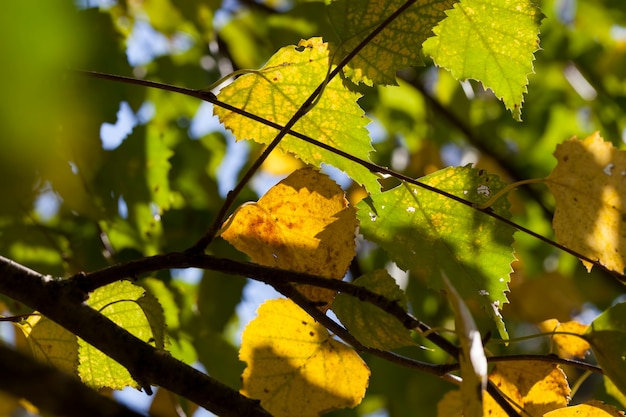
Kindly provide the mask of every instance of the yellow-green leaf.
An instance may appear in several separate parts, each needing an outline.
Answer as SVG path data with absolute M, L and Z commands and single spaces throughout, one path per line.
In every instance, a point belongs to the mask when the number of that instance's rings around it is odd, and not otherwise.
M 75 373 L 78 365 L 78 343 L 75 335 L 56 323 L 44 316 L 34 314 L 19 325 L 26 337 L 26 341 L 34 358 L 45 363 L 55 366 L 57 368 L 73 374 Z
M 458 79 L 475 79 L 481 81 L 485 87 L 491 89 L 512 113 L 515 119 L 521 120 L 521 107 L 528 82 L 528 74 L 533 72 L 534 52 L 539 49 L 539 27 L 543 15 L 531 0 L 462 0 L 454 5 L 454 9 L 447 12 L 448 16 L 434 30 L 436 37 L 431 38 L 423 44 L 425 53 L 431 55 L 437 64 L 449 70 Z
M 355 237 L 357 222 L 355 210 L 348 206 L 344 191 L 326 175 L 310 168 L 303 168 L 293 173 L 273 187 L 256 203 L 249 203 L 242 206 L 226 221 L 221 232 L 221 236 L 242 252 L 246 253 L 255 263 L 300 272 L 304 272 L 342 280 L 355 254 Z M 308 286 L 300 286 L 299 290 L 313 300 L 330 303 L 334 297 L 334 291 Z
M 588 326 L 582 324 L 575 321 L 570 321 L 562 323 L 555 319 L 550 319 L 542 322 L 538 325 L 542 332 L 557 332 L 552 337 L 552 341 L 556 348 L 560 357 L 571 358 L 576 357 L 583 358 L 591 347 L 582 335 L 588 330 Z M 561 333 L 572 333 L 572 335 L 568 334 L 558 334 Z M 580 337 L 574 336 L 574 334 L 581 335 Z
M 626 393 L 626 303 L 619 303 L 606 310 L 592 322 L 587 331 L 586 338 L 589 342 L 599 364 L 605 373 L 622 393 Z
M 398 70 L 412 66 L 423 65 L 421 54 L 421 45 L 432 33 L 432 28 L 445 17 L 444 11 L 450 8 L 456 0 L 418 0 L 388 25 L 352 59 L 344 69 L 345 74 L 356 83 L 362 82 L 369 85 L 375 84 L 396 84 L 395 74 Z M 338 47 L 333 62 L 338 63 L 393 13 L 404 4 L 405 0 L 394 0 L 382 2 L 377 0 L 336 0 L 329 4 L 329 16 L 335 30 L 342 42 Z
M 243 382 L 242 393 L 250 398 L 259 399 L 263 407 L 276 417 L 315 417 L 332 410 L 355 406 L 360 403 L 367 387 L 370 373 L 367 366 L 353 349 L 333 339 L 325 328 L 320 325 L 292 301 L 285 299 L 269 300 L 259 308 L 257 317 L 243 331 L 240 359 L 246 362 L 247 366 L 242 376 Z
M 333 303 L 332 308 L 337 316 L 350 332 L 354 336 L 364 345 L 370 347 L 381 350 L 388 350 L 400 347 L 415 345 L 416 343 L 410 336 L 409 332 L 396 318 L 370 303 L 361 301 L 357 298 L 343 294 L 339 294 Z M 360 277 L 354 281 L 355 285 L 364 287 L 391 300 L 397 300 L 406 310 L 407 306 L 407 296 L 397 285 L 391 276 L 384 270 L 377 270 Z
M 164 347 L 164 320 L 163 315 L 156 306 L 157 301 L 141 287 L 134 285 L 127 281 L 120 281 L 98 289 L 91 294 L 87 303 L 114 322 L 145 342 L 160 348 Z M 121 389 L 127 386 L 138 386 L 127 370 L 121 365 L 94 347 L 79 339 L 79 362 L 78 371 L 81 378 L 86 384 L 96 388 L 107 387 L 114 389 Z M 160 328 L 162 329 L 155 332 L 152 328 Z
M 220 91 L 218 98 L 227 103 L 281 125 L 285 125 L 315 90 L 326 78 L 330 66 L 328 46 L 319 37 L 300 42 L 298 46 L 288 46 L 280 49 L 259 72 L 242 76 Z M 346 89 L 339 78 L 335 78 L 326 85 L 322 96 L 314 107 L 294 125 L 293 130 L 367 161 L 372 148 L 366 128 L 368 120 L 363 111 L 356 102 L 360 95 Z M 360 165 L 295 137 L 288 135 L 282 139 L 279 148 L 292 153 L 305 162 L 320 168 L 322 163 L 334 166 L 348 174 L 351 178 L 371 191 L 380 190 L 375 174 Z M 267 145 L 276 137 L 278 130 L 216 106 L 214 112 L 226 127 L 232 131 L 238 140 L 249 139 Z
M 524 410 L 524 415 L 537 416 L 542 416 L 546 413 L 567 406 L 571 392 L 565 373 L 557 365 L 549 363 L 536 361 L 499 362 L 489 375 L 489 380 L 496 385 L 516 409 L 520 408 Z M 462 409 L 461 395 L 459 391 L 451 391 L 438 403 L 438 417 L 451 417 L 461 415 L 455 411 Z M 483 407 L 483 415 L 493 417 L 510 417 L 488 393 L 484 396 Z
M 592 259 L 596 259 L 607 268 L 622 274 L 626 265 L 626 209 L 623 205 L 626 192 L 626 151 L 619 150 L 606 141 L 597 132 L 583 140 L 570 139 L 557 146 L 555 153 L 558 163 L 546 181 L 556 200 L 556 208 L 553 220 L 553 225 L 557 240 L 566 246 Z M 589 271 L 594 264 L 583 261 Z

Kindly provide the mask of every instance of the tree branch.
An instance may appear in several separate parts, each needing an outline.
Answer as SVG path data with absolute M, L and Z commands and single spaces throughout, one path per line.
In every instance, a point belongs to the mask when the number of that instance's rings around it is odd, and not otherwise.
M 40 363 L 28 356 L 0 344 L 0 367 L 2 374 L 0 381 L 0 390 L 9 393 L 18 398 L 24 398 L 46 413 L 71 417 L 142 417 L 142 415 L 111 399 L 100 394 L 81 383 L 76 377 L 44 364 Z M 37 381 L 36 385 L 32 381 Z
M 199 405 L 219 415 L 234 416 L 266 417 L 271 416 L 260 405 L 258 401 L 250 399 L 218 381 L 177 360 L 164 351 L 158 350 L 134 336 L 86 304 L 87 293 L 68 280 L 59 280 L 43 275 L 3 257 L 0 257 L 0 292 L 36 310 L 100 350 L 124 366 L 147 392 L 151 392 L 150 385 L 159 385 L 194 402 Z

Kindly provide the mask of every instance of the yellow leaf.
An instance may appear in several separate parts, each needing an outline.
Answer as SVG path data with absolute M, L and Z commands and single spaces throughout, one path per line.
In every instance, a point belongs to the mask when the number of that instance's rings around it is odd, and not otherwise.
M 547 413 L 544 417 L 623 417 L 624 413 L 611 406 L 606 405 L 599 401 L 590 401 L 586 403 L 574 406 L 563 408 Z
M 556 200 L 556 207 L 553 224 L 557 240 L 572 249 L 590 258 L 598 261 L 611 270 L 623 273 L 626 263 L 626 255 L 623 250 L 626 245 L 626 210 L 622 201 L 626 193 L 626 152 L 618 150 L 610 143 L 604 141 L 597 132 L 583 140 L 571 139 L 557 146 L 555 153 L 558 163 L 546 181 Z M 592 267 L 591 263 L 583 261 L 589 271 Z
M 489 379 L 509 400 L 516 409 L 522 408 L 525 412 L 521 415 L 542 416 L 546 413 L 567 406 L 571 392 L 564 373 L 557 365 L 549 363 L 536 361 L 517 361 L 513 362 L 500 363 L 492 370 Z M 438 417 L 451 417 L 462 416 L 455 410 L 460 410 L 462 406 L 461 395 L 459 391 L 452 391 L 456 394 L 445 395 L 438 405 Z M 488 393 L 483 399 L 483 415 L 491 417 L 509 417 L 506 413 Z
M 567 358 L 579 357 L 581 358 L 585 356 L 590 347 L 589 343 L 583 338 L 570 335 L 560 334 L 554 334 L 552 337 L 553 342 L 557 349 L 560 356 Z M 542 332 L 564 332 L 582 335 L 587 331 L 588 327 L 589 326 L 573 321 L 562 323 L 555 319 L 549 319 L 538 324 Z
M 26 341 L 34 358 L 40 361 L 54 366 L 59 369 L 72 374 L 76 373 L 78 362 L 78 342 L 76 336 L 61 326 L 44 316 L 37 314 L 33 314 L 19 326 L 26 337 Z
M 268 191 L 257 203 L 249 203 L 242 206 L 225 222 L 221 236 L 242 252 L 246 253 L 255 263 L 342 280 L 355 254 L 355 231 L 357 224 L 355 209 L 348 206 L 343 190 L 327 176 L 311 168 L 303 168 L 293 173 Z M 333 291 L 307 286 L 300 286 L 299 290 L 312 300 L 330 304 L 334 296 Z
M 367 366 L 353 349 L 333 339 L 325 328 L 317 323 L 309 315 L 288 299 L 269 300 L 259 308 L 257 317 L 245 329 L 242 336 L 242 345 L 239 357 L 248 364 L 242 376 L 243 384 L 241 392 L 248 397 L 260 400 L 263 407 L 276 417 L 315 417 L 322 413 L 341 408 L 353 407 L 360 403 L 367 387 L 370 372 Z
M 276 149 L 271 152 L 261 167 L 262 170 L 273 175 L 286 175 L 304 166 L 304 164 L 292 154 L 286 153 L 279 149 Z
M 489 379 L 502 391 L 517 404 L 523 408 L 528 415 L 535 416 L 541 416 L 550 411 L 566 406 L 569 402 L 571 391 L 565 375 L 561 368 L 554 364 L 536 361 L 518 361 L 514 362 L 499 363 L 492 372 Z M 484 404 L 485 408 L 485 415 L 493 416 L 507 416 L 504 412 L 495 402 L 491 396 L 486 396 Z

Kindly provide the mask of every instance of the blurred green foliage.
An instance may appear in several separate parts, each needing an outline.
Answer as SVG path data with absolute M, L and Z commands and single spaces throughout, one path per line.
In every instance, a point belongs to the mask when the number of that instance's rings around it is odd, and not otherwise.
M 141 2 L 120 0 L 102 8 L 80 6 L 67 2 L 8 2 L 0 15 L 0 39 L 2 98 L 0 105 L 0 254 L 47 274 L 64 277 L 147 255 L 187 249 L 208 228 L 223 200 L 218 185 L 228 172 L 222 164 L 231 145 L 216 123 L 199 137 L 190 137 L 191 122 L 211 115 L 199 112 L 201 102 L 182 95 L 87 78 L 71 70 L 84 69 L 134 76 L 193 88 L 203 88 L 238 68 L 259 68 L 279 47 L 331 32 L 322 2 L 294 1 L 239 2 L 154 0 Z M 476 81 L 459 82 L 427 60 L 425 67 L 405 69 L 398 74 L 398 86 L 359 88 L 364 96 L 359 102 L 374 122 L 376 152 L 370 156 L 376 163 L 417 178 L 445 166 L 471 162 L 508 182 L 546 176 L 556 163 L 551 154 L 557 144 L 574 135 L 585 136 L 596 130 L 623 150 L 626 137 L 626 11 L 621 0 L 588 1 L 544 0 L 538 3 L 546 17 L 541 24 L 540 44 L 522 111 L 523 122 L 515 122 L 502 104 Z M 199 360 L 212 375 L 237 389 L 243 364 L 237 360 L 236 307 L 241 300 L 245 279 L 206 271 L 198 282 L 184 283 L 170 270 L 140 280 L 164 305 L 173 355 L 191 363 Z M 511 297 L 503 315 L 512 338 L 533 331 L 532 324 L 539 319 L 606 310 L 624 290 L 620 284 L 597 269 L 588 274 L 577 260 L 519 232 L 514 243 L 517 259 L 510 289 L 526 296 Z M 436 403 L 452 386 L 431 377 L 366 357 L 373 373 L 365 402 L 354 410 L 337 411 L 334 415 L 353 416 L 384 409 L 393 417 L 435 415 Z M 513 220 L 547 237 L 553 237 L 550 224 L 554 203 L 544 186 L 536 184 L 511 195 Z M 453 316 L 444 297 L 428 288 L 418 276 L 410 276 L 407 292 L 413 313 L 432 326 L 452 327 Z M 154 115 L 137 125 L 118 148 L 104 149 L 100 135 L 102 123 L 115 123 L 120 103 L 125 101 L 136 114 L 145 104 L 154 108 Z M 133 67 L 129 64 L 128 49 L 135 41 L 140 22 L 147 23 L 165 39 L 166 52 Z M 380 249 L 364 243 L 356 261 L 363 272 L 386 267 L 390 259 Z M 224 243 L 211 246 L 212 254 L 243 260 L 242 255 Z M 441 352 L 399 350 L 423 360 L 442 361 Z M 610 401 L 597 382 L 582 393 Z M 238 198 L 238 203 L 258 198 L 250 186 Z M 18 312 L 20 307 L 2 297 L 5 311 Z M 251 143 L 250 158 L 241 164 L 249 165 L 259 150 Z M 545 352 L 548 346 L 537 343 L 529 348 Z M 564 291 L 572 295 L 565 300 L 555 297 Z M 479 328 L 490 329 L 492 323 L 478 323 Z M 496 353 L 501 347 L 488 345 Z

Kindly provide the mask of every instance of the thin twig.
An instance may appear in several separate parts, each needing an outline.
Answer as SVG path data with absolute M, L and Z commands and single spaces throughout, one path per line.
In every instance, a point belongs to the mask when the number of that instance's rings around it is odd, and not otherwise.
M 626 281 L 626 275 L 609 270 L 596 259 L 590 258 L 555 241 L 545 237 L 496 213 L 489 208 L 480 210 L 475 203 L 431 186 L 392 170 L 361 159 L 343 151 L 292 130 L 288 130 L 287 133 L 306 142 L 343 157 L 368 169 L 372 172 L 387 175 L 450 199 L 481 212 L 547 244 L 594 265 L 602 269 L 621 282 Z M 202 90 L 196 90 L 122 76 L 97 72 L 77 70 L 76 72 L 91 77 L 161 89 L 191 96 L 208 102 L 268 126 L 282 131 L 286 127 L 267 120 L 259 116 L 218 100 L 213 93 Z
M 217 233 L 222 223 L 225 219 L 226 214 L 230 209 L 236 198 L 265 161 L 269 155 L 278 145 L 287 134 L 289 134 L 293 126 L 313 108 L 329 82 L 338 75 L 349 62 L 353 58 L 379 34 L 386 27 L 408 8 L 414 4 L 417 0 L 408 0 L 389 16 L 366 37 L 349 53 L 341 61 L 326 77 L 301 105 L 295 113 L 283 127 L 279 131 L 277 135 L 250 167 L 242 177 L 233 190 L 228 193 L 210 228 L 192 247 L 188 249 L 188 253 L 193 254 L 202 253 L 210 243 Z M 332 64 L 329 57 L 329 65 Z

